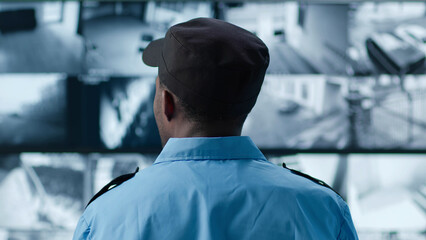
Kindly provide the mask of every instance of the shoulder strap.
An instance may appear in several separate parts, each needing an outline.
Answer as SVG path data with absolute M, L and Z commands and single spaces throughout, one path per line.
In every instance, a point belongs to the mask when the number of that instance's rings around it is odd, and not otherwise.
M 313 182 L 330 189 L 334 192 L 341 197 L 342 197 L 341 195 L 330 186 L 323 181 L 315 178 L 311 176 L 306 174 L 299 171 L 294 170 L 287 167 L 285 163 L 283 163 L 282 166 L 287 169 L 291 171 L 290 172 L 297 175 L 308 179 L 312 181 Z
M 134 173 L 133 173 L 122 175 L 114 179 L 102 188 L 99 192 L 95 194 L 86 206 L 86 208 L 95 200 L 102 195 L 112 189 L 126 181 L 134 177 L 137 172 L 139 171 L 139 167 L 137 167 Z

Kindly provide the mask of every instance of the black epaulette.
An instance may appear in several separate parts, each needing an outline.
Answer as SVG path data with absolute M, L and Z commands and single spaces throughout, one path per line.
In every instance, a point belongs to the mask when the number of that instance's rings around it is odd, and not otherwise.
M 122 175 L 114 179 L 102 188 L 99 192 L 95 194 L 86 206 L 86 208 L 95 200 L 102 195 L 112 189 L 126 181 L 134 177 L 137 172 L 139 171 L 139 167 L 137 167 L 134 173 L 133 173 Z
M 287 169 L 291 171 L 292 173 L 297 175 L 308 179 L 312 181 L 313 182 L 330 189 L 334 192 L 341 197 L 342 197 L 341 195 L 330 186 L 323 181 L 315 178 L 311 176 L 301 172 L 288 168 L 284 162 L 282 165 L 282 167 Z

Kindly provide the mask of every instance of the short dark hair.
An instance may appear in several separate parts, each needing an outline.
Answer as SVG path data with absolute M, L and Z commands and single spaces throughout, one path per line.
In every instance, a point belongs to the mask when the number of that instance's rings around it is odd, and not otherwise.
M 204 124 L 209 124 L 219 122 L 229 122 L 234 123 L 238 125 L 243 125 L 244 122 L 247 116 L 247 114 L 245 114 L 237 116 L 227 116 L 219 114 L 209 112 L 208 109 L 197 107 L 194 106 L 184 101 L 178 97 L 176 96 L 177 100 L 179 104 L 182 108 L 187 118 L 197 123 Z M 164 88 L 169 89 L 159 80 L 160 84 L 162 88 Z

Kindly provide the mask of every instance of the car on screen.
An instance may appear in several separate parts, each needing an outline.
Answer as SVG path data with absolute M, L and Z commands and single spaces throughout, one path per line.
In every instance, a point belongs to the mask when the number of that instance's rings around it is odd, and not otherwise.
M 416 47 L 424 53 L 426 54 L 426 30 L 424 27 L 417 25 L 402 25 L 397 27 L 395 31 L 395 35 L 402 39 L 406 42 Z

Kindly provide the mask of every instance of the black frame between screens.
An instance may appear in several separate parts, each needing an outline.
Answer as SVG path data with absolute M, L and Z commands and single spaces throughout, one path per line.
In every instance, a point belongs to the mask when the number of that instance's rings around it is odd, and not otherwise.
M 32 147 L 25 148 L 19 147 L 9 147 L 7 148 L 0 148 L 0 154 L 9 154 L 32 153 L 59 153 L 64 154 L 68 153 L 91 154 L 93 153 L 100 154 L 158 154 L 161 152 L 161 148 L 141 148 L 136 150 L 134 149 L 103 149 L 81 148 L 66 148 Z M 400 150 L 396 149 L 386 150 L 382 149 L 374 150 L 366 150 L 334 149 L 278 149 L 280 148 L 272 149 L 267 149 L 261 148 L 260 150 L 264 155 L 271 156 L 287 156 L 301 154 L 337 154 L 341 155 L 356 154 L 426 154 L 426 150 Z

